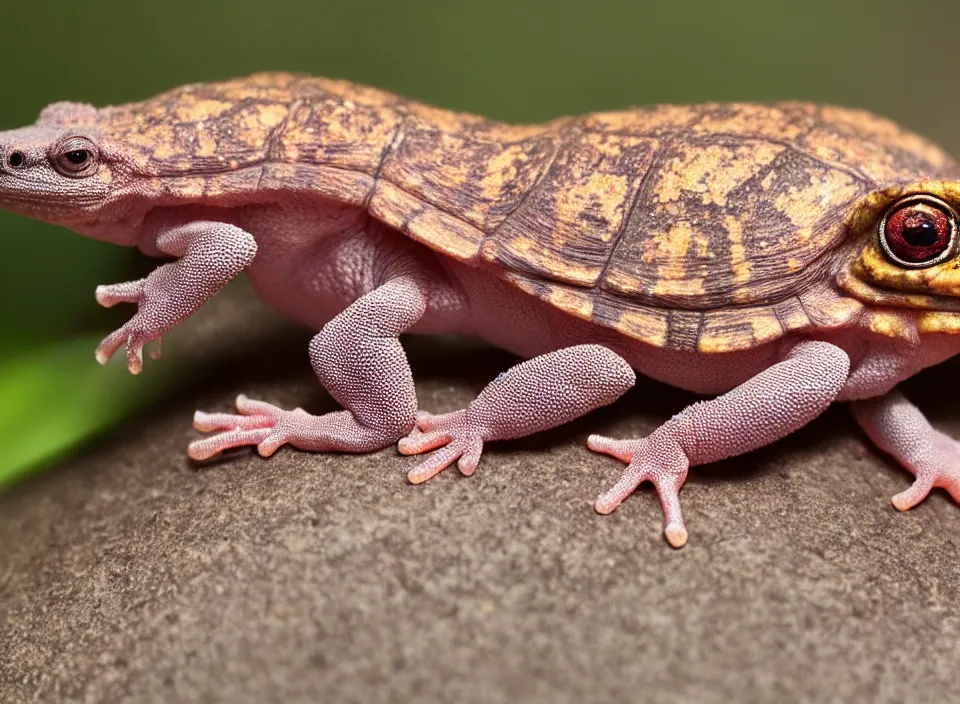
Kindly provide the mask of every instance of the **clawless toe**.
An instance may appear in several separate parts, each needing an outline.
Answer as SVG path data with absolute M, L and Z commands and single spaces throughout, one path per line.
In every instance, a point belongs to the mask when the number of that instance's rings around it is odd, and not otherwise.
M 683 547 L 687 543 L 688 533 L 683 518 L 679 500 L 679 492 L 685 482 L 690 462 L 679 445 L 655 433 L 647 438 L 619 440 L 597 435 L 590 436 L 587 443 L 590 450 L 612 456 L 628 465 L 614 486 L 599 496 L 595 505 L 596 512 L 606 515 L 611 513 L 643 482 L 650 481 L 657 491 L 665 517 L 664 534 L 670 545 L 676 548 Z
M 924 500 L 932 489 L 938 487 L 945 489 L 956 502 L 960 505 L 960 444 L 954 439 L 931 426 L 920 410 L 906 399 L 899 391 L 894 390 L 882 397 L 855 402 L 851 406 L 854 417 L 860 426 L 879 448 L 893 456 L 906 469 L 915 475 L 913 485 L 892 497 L 893 506 L 900 511 L 909 510 Z
M 408 479 L 411 483 L 418 484 L 425 482 L 455 462 L 463 475 L 470 476 L 475 472 L 480 460 L 484 443 L 483 428 L 471 421 L 465 410 L 439 416 L 422 413 L 418 414 L 417 425 L 409 435 L 398 442 L 398 450 L 405 455 L 414 455 L 437 450 L 408 473 Z

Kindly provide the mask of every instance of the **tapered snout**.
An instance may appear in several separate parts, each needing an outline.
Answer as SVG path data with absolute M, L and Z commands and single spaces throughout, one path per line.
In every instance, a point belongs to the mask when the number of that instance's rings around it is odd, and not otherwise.
M 94 179 L 81 179 L 57 167 L 58 148 L 69 136 L 62 126 L 38 124 L 32 126 L 0 132 L 0 209 L 59 224 L 70 225 L 78 221 L 88 221 L 93 210 L 97 209 L 105 194 L 103 184 Z

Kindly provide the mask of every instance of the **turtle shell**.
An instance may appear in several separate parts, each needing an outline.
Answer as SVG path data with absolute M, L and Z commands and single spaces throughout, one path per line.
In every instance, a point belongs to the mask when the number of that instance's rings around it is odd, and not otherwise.
M 383 163 L 370 212 L 420 241 L 451 256 L 485 264 L 519 288 L 571 314 L 658 347 L 712 353 L 746 349 L 775 340 L 788 332 L 841 327 L 864 312 L 864 303 L 841 292 L 826 273 L 833 252 L 845 241 L 852 218 L 869 193 L 893 184 L 957 174 L 957 167 L 940 149 L 886 121 L 863 112 L 801 103 L 670 106 L 584 116 L 515 131 L 484 123 L 447 132 L 410 124 Z
M 527 292 L 567 312 L 655 346 L 709 352 L 744 349 L 776 339 L 787 331 L 842 325 L 863 308 L 861 302 L 838 293 L 814 296 L 834 252 L 844 242 L 855 205 L 877 189 L 925 178 L 957 177 L 957 165 L 937 147 L 890 122 L 861 111 L 802 103 L 663 106 L 566 118 L 539 125 L 516 126 L 429 107 L 385 92 L 340 81 L 280 74 L 262 74 L 228 83 L 189 85 L 141 103 L 105 110 L 102 121 L 118 140 L 143 153 L 142 168 L 166 178 L 166 195 L 201 198 L 257 190 L 307 190 L 366 208 L 373 216 L 440 253 L 488 269 Z

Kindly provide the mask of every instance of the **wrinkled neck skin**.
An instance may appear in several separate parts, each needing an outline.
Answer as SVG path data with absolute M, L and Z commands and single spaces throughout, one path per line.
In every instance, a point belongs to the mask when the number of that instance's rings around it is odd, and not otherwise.
M 129 216 L 122 221 L 110 220 L 103 223 L 97 219 L 86 222 L 63 223 L 66 227 L 79 234 L 92 239 L 127 247 L 139 247 L 143 239 L 143 215 L 135 217 Z
M 127 247 L 138 247 L 143 239 L 142 230 L 144 213 L 113 213 L 105 220 L 99 210 L 81 214 L 74 212 L 60 213 L 48 205 L 27 203 L 0 203 L 0 209 L 57 226 L 63 227 L 87 238 Z

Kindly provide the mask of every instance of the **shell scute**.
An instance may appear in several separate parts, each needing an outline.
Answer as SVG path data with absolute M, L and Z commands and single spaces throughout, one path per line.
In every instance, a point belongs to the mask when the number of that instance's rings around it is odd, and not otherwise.
M 104 130 L 127 147 L 130 157 L 138 161 L 143 172 L 161 176 L 215 173 L 261 163 L 265 158 L 271 132 L 284 122 L 293 99 L 293 78 L 284 76 L 275 80 L 264 77 L 221 84 L 196 84 L 185 86 L 140 103 L 103 109 L 100 119 Z
M 807 281 L 805 269 L 833 245 L 843 232 L 843 208 L 866 190 L 864 183 L 803 153 L 764 141 L 709 138 L 705 141 L 688 141 L 676 147 L 652 179 L 615 249 L 601 285 L 607 291 L 653 305 L 704 310 L 724 305 L 762 305 L 791 295 Z
M 758 346 L 775 340 L 783 334 L 784 329 L 773 309 L 767 305 L 745 309 L 733 309 L 721 311 L 711 311 L 706 315 L 697 336 L 697 351 L 707 354 L 713 354 L 737 350 L 747 346 Z
M 277 136 L 273 150 L 278 160 L 289 163 L 314 164 L 350 170 L 372 175 L 376 172 L 387 146 L 399 128 L 403 116 L 388 108 L 354 102 L 346 103 L 342 98 L 331 96 L 321 99 L 295 103 L 291 114 L 281 134 Z
M 480 255 L 487 261 L 505 265 L 548 278 L 583 286 L 592 286 L 597 282 L 607 261 L 615 237 L 623 227 L 644 175 L 648 172 L 659 145 L 655 139 L 579 131 L 562 145 L 546 173 L 523 203 L 502 222 L 484 243 Z
M 493 229 L 519 204 L 525 193 L 531 189 L 554 150 L 556 135 L 519 129 L 514 132 L 504 126 L 492 126 L 497 133 L 491 137 L 487 128 L 464 128 L 454 132 L 439 129 L 437 125 L 410 118 L 404 126 L 399 142 L 384 161 L 380 173 L 381 178 L 394 184 L 426 203 L 485 231 Z

